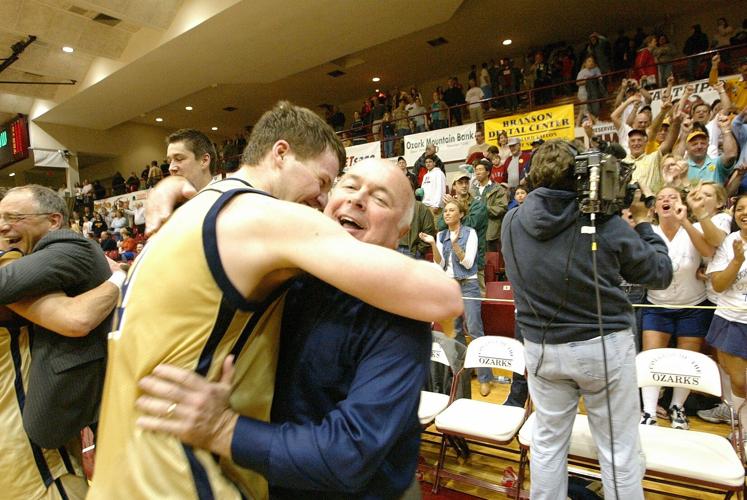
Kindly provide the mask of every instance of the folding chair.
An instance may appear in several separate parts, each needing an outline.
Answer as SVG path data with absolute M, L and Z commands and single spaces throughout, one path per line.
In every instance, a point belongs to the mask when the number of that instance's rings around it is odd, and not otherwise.
M 456 399 L 453 389 L 449 406 L 435 417 L 436 429 L 444 435 L 441 446 L 433 488 L 435 494 L 438 490 L 441 477 L 456 480 L 502 493 L 508 493 L 514 490 L 479 478 L 445 470 L 444 465 L 447 437 L 459 437 L 493 446 L 506 445 L 512 441 L 528 416 L 531 403 L 528 398 L 525 408 L 514 407 L 469 399 Z M 453 388 L 457 385 L 461 377 L 470 375 L 469 369 L 481 367 L 494 368 L 523 374 L 525 370 L 524 352 L 523 345 L 515 339 L 491 336 L 485 336 L 473 340 L 468 346 L 464 366 L 456 375 Z
M 732 431 L 732 443 L 718 435 L 690 430 L 686 431 L 660 426 L 640 425 L 641 443 L 646 462 L 646 481 L 692 488 L 710 493 L 725 493 L 725 498 L 729 498 L 736 492 L 740 497 L 744 487 L 745 471 L 737 451 L 735 440 L 737 433 Z M 718 367 L 712 359 L 700 353 L 679 349 L 664 348 L 644 351 L 636 356 L 638 386 L 681 387 L 722 397 Z M 586 415 L 578 414 L 574 423 L 569 450 L 569 464 L 599 467 L 596 448 Z M 533 413 L 519 432 L 521 455 L 518 482 L 523 481 L 527 464 L 527 452 L 530 447 L 535 418 Z M 734 421 L 732 408 L 732 430 L 734 431 Z
M 418 416 L 421 426 L 426 427 L 432 423 L 438 414 L 448 406 L 449 402 L 449 395 L 436 392 L 426 391 L 421 391 L 421 396 L 418 411 Z M 444 365 L 451 370 L 451 366 L 443 348 L 438 342 L 434 341 L 432 344 L 431 361 Z

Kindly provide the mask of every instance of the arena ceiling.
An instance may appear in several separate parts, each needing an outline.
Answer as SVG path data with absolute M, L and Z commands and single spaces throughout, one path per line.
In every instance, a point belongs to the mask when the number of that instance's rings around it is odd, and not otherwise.
M 0 18 L 0 59 L 11 56 L 11 46 L 31 35 L 38 37 L 1 76 L 0 80 L 78 82 L 74 85 L 53 86 L 0 84 L 0 122 L 19 112 L 29 114 L 37 121 L 105 130 L 128 120 L 171 128 L 190 126 L 208 130 L 214 125 L 226 136 L 251 123 L 276 100 L 286 98 L 313 108 L 322 103 L 342 103 L 364 97 L 377 86 L 388 88 L 426 81 L 451 73 L 464 73 L 469 64 L 508 54 L 521 54 L 531 47 L 562 39 L 575 40 L 595 30 L 614 34 L 620 26 L 650 25 L 653 18 L 665 22 L 676 10 L 677 14 L 702 8 L 702 1 L 680 0 L 607 2 L 524 0 L 498 1 L 484 0 L 2 0 Z M 442 36 L 448 43 L 434 48 L 426 42 Z M 328 73 L 339 69 L 345 75 L 333 79 Z M 500 45 L 507 37 L 514 41 L 508 49 Z M 73 53 L 62 52 L 63 45 L 76 49 Z M 727 0 L 709 3 L 746 4 Z M 371 82 L 373 75 L 381 78 L 379 85 Z

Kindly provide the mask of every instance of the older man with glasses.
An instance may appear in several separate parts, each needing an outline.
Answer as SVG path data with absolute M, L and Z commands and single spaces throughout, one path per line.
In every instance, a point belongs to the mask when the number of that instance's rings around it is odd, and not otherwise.
M 67 229 L 67 208 L 64 201 L 51 189 L 35 185 L 28 185 L 9 190 L 0 202 L 0 236 L 4 241 L 4 246 L 19 251 L 24 257 L 0 268 L 0 304 L 8 305 L 29 297 L 60 291 L 75 297 L 104 283 L 111 274 L 110 268 L 101 250 L 95 242 Z M 28 384 L 23 407 L 23 422 L 30 439 L 39 446 L 50 449 L 58 448 L 78 437 L 81 429 L 96 422 L 106 362 L 106 338 L 109 323 L 106 319 L 86 336 L 76 338 L 61 335 L 35 324 Z

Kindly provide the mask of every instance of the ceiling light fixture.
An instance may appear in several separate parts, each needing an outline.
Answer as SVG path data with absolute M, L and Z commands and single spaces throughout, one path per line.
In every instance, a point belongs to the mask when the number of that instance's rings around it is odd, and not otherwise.
M 15 173 L 10 173 L 9 176 L 12 177 L 16 175 Z
M 381 80 L 380 77 L 373 77 L 372 80 L 372 82 L 379 82 Z
M 154 119 L 156 120 L 154 121 L 159 122 L 163 122 L 163 118 L 159 117 L 158 117 Z
M 505 46 L 507 46 L 512 44 L 512 40 L 510 39 L 506 39 L 501 43 Z
M 214 126 L 212 127 L 211 128 L 212 131 L 217 131 L 218 129 L 218 127 L 216 126 Z
M 75 49 L 69 46 L 63 46 L 62 49 L 63 52 L 68 53 L 73 53 Z
M 186 105 L 185 110 L 190 111 L 194 110 L 193 109 L 193 107 L 191 106 L 187 106 Z

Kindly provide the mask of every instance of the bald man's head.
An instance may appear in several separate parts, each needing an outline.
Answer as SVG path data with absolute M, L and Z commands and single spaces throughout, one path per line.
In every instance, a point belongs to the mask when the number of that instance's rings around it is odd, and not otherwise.
M 352 235 L 361 241 L 391 248 L 395 248 L 401 236 L 408 231 L 414 209 L 414 199 L 408 178 L 394 165 L 387 161 L 370 159 L 362 161 L 352 166 L 341 178 L 332 191 L 325 211 L 326 215 L 336 220 Z

